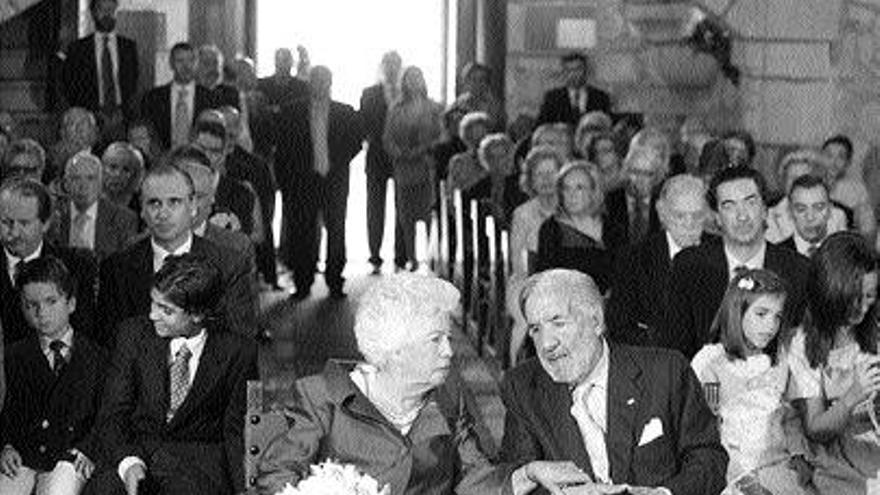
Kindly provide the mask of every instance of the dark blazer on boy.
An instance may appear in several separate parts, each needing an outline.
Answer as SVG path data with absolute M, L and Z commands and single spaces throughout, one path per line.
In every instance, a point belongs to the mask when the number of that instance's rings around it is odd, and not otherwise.
M 67 363 L 59 377 L 55 375 L 35 333 L 25 339 L 11 345 L 7 350 L 5 366 L 8 386 L 5 406 L 0 417 L 0 437 L 3 443 L 12 445 L 22 457 L 23 465 L 38 471 L 51 471 L 58 460 L 64 459 L 70 449 L 75 448 L 95 462 L 98 454 L 92 431 L 101 399 L 105 373 L 109 358 L 105 350 L 75 330 Z

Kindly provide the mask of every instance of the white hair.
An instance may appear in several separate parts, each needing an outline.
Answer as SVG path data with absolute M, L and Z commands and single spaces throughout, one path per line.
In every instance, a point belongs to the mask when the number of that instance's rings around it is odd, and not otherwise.
M 598 316 L 604 328 L 603 298 L 600 291 L 592 278 L 588 275 L 580 271 L 568 269 L 549 269 L 535 274 L 526 279 L 519 296 L 520 311 L 526 316 L 526 305 L 529 299 L 536 294 L 547 294 L 566 300 L 571 311 L 577 311 L 583 314 L 593 314 Z
M 354 331 L 358 348 L 368 363 L 381 368 L 393 353 L 429 329 L 430 321 L 440 317 L 451 317 L 458 307 L 460 294 L 452 284 L 439 278 L 405 272 L 384 276 L 368 288 L 361 299 L 355 315 Z
M 101 177 L 103 169 L 103 165 L 101 159 L 87 150 L 83 150 L 78 152 L 68 159 L 65 165 L 64 170 L 65 175 L 70 173 L 75 168 L 90 168 Z

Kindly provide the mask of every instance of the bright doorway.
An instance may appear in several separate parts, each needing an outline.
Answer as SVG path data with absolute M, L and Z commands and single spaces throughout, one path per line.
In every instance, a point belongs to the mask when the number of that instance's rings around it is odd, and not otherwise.
M 274 51 L 284 46 L 294 51 L 298 44 L 307 48 L 312 65 L 326 65 L 333 73 L 333 98 L 358 108 L 360 95 L 364 88 L 376 83 L 379 62 L 383 53 L 394 48 L 401 54 L 405 65 L 417 65 L 423 70 L 432 100 L 442 101 L 447 90 L 455 85 L 445 84 L 453 70 L 446 70 L 448 55 L 454 49 L 446 40 L 446 32 L 455 32 L 447 26 L 445 19 L 455 19 L 454 11 L 447 10 L 456 3 L 449 0 L 260 0 L 257 4 L 257 67 L 260 78 L 274 72 Z M 366 189 L 364 169 L 364 151 L 352 161 L 346 236 L 348 266 L 346 271 L 352 274 L 365 274 L 369 253 L 366 228 Z M 387 208 L 382 254 L 388 268 L 393 260 L 393 209 Z M 276 216 L 276 237 L 280 225 L 280 214 Z M 325 252 L 322 241 L 321 256 Z

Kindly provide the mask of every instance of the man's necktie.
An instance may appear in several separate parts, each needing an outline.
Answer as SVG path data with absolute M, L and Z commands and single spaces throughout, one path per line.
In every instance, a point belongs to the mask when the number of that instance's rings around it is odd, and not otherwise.
M 109 35 L 105 35 L 104 39 L 102 57 L 102 69 L 103 107 L 115 107 L 117 104 L 116 85 L 115 84 L 114 69 L 109 42 Z
M 65 342 L 58 340 L 54 340 L 49 343 L 49 348 L 52 354 L 52 368 L 56 377 L 60 376 L 66 366 L 67 363 L 62 351 L 66 346 Z
M 647 206 L 641 199 L 636 198 L 633 204 L 633 217 L 630 223 L 630 237 L 629 242 L 634 244 L 642 239 L 646 234 L 648 229 Z
M 20 274 L 22 268 L 23 260 L 19 258 L 15 258 L 10 262 L 12 263 L 10 273 L 11 281 L 11 285 L 16 286 L 17 279 Z
M 167 418 L 170 421 L 186 397 L 190 387 L 189 370 L 189 361 L 192 356 L 191 352 L 184 343 L 176 353 L 170 367 L 170 403 Z
M 191 117 L 187 99 L 188 99 L 188 92 L 186 88 L 181 88 L 178 93 L 174 114 L 173 132 L 172 141 L 173 146 L 181 146 L 187 144 L 189 140 L 189 134 L 191 121 Z
M 72 234 L 70 238 L 70 245 L 73 247 L 90 248 L 90 244 L 87 239 L 85 230 L 88 220 L 88 215 L 84 212 L 77 212 L 74 216 L 72 223 Z

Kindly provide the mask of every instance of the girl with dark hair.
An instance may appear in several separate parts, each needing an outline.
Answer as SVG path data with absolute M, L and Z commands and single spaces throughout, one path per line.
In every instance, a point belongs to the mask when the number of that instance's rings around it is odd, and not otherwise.
M 793 417 L 784 397 L 790 374 L 780 343 L 784 338 L 786 326 L 783 317 L 787 292 L 784 281 L 773 272 L 766 270 L 748 270 L 731 281 L 711 328 L 718 343 L 705 345 L 693 359 L 692 366 L 704 387 L 709 404 L 719 417 L 721 438 L 729 456 L 727 479 L 730 493 L 746 492 L 757 484 L 765 489 L 760 493 L 785 494 L 809 494 L 810 468 L 803 455 L 808 451 L 801 429 L 786 419 Z
M 880 388 L 880 359 L 877 355 L 877 328 L 876 309 L 878 270 L 876 254 L 862 236 L 853 232 L 839 232 L 828 237 L 812 257 L 806 290 L 808 309 L 803 326 L 793 338 L 789 360 L 792 374 L 792 391 L 790 395 L 803 415 L 806 435 L 812 440 L 816 452 L 814 482 L 821 493 L 848 494 L 876 493 L 880 488 L 880 439 L 872 425 L 869 411 Z

